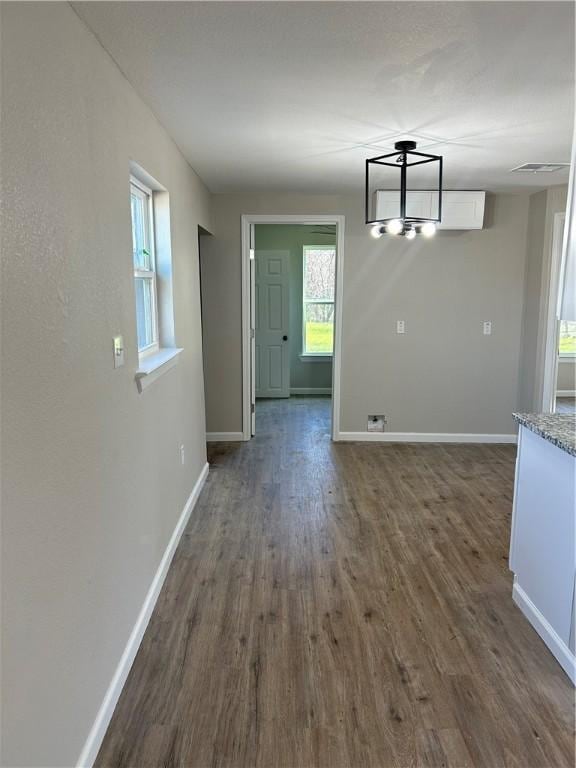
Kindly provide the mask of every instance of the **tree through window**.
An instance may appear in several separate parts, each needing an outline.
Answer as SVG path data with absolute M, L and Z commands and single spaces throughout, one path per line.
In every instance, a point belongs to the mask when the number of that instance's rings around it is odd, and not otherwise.
M 324 355 L 331 356 L 333 351 L 334 321 L 334 300 L 336 251 L 335 247 L 304 246 L 303 253 L 303 353 L 310 355 Z

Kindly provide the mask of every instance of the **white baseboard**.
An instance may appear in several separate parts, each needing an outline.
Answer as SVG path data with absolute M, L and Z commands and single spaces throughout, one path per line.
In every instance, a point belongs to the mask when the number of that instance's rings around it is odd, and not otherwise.
M 206 462 L 186 503 L 174 530 L 149 589 L 137 619 L 100 707 L 95 720 L 77 762 L 77 768 L 91 768 L 95 760 L 125 682 L 145 632 L 174 554 L 191 513 L 195 505 L 208 475 L 209 466 Z
M 576 684 L 576 658 L 564 641 L 560 637 L 524 591 L 518 584 L 515 577 L 513 588 L 513 600 L 550 650 L 553 655 L 574 684 Z
M 290 395 L 332 395 L 332 390 L 330 387 L 326 388 L 310 388 L 290 387 Z
M 516 444 L 517 440 L 517 434 L 484 434 L 462 433 L 443 433 L 379 432 L 338 432 L 335 438 L 336 441 L 357 442 L 404 442 L 427 443 L 508 443 Z
M 230 442 L 243 441 L 244 437 L 242 432 L 206 432 L 206 438 L 207 442 Z
M 556 397 L 576 397 L 576 390 L 557 390 L 556 393 Z

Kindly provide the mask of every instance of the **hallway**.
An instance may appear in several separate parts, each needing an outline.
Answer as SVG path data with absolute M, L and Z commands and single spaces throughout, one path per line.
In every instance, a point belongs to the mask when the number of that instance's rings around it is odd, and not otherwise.
M 572 766 L 574 759 L 571 730 L 572 689 L 565 675 L 511 600 L 511 577 L 507 564 L 515 453 L 511 445 L 331 444 L 329 399 L 295 398 L 257 402 L 257 436 L 249 443 L 212 444 L 209 448 L 210 476 L 183 537 L 99 755 L 97 766 L 144 768 L 164 766 L 252 768 L 361 768 L 468 766 Z

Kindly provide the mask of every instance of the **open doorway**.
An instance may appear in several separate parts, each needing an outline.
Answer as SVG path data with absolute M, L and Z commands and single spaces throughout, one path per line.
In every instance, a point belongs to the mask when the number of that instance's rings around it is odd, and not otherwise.
M 309 418 L 325 426 L 333 438 L 337 435 L 339 403 L 340 302 L 343 247 L 343 216 L 244 216 L 243 221 L 243 382 L 244 440 L 257 433 L 259 413 L 274 418 L 294 413 L 293 407 L 305 407 Z
M 565 243 L 566 217 L 564 213 L 557 213 L 554 220 L 552 243 L 550 278 L 543 395 L 543 410 L 547 412 L 576 413 L 576 303 L 575 298 L 576 274 L 574 249 L 567 248 Z

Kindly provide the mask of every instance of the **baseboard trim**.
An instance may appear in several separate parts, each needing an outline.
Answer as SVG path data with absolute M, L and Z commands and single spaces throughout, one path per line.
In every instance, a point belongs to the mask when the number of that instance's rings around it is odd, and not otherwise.
M 327 388 L 309 388 L 294 387 L 290 388 L 290 395 L 331 395 L 333 390 L 329 387 Z
M 244 437 L 242 432 L 210 432 L 206 434 L 206 438 L 207 442 L 230 442 L 243 441 Z
M 556 393 L 556 397 L 576 397 L 576 390 L 557 390 Z
M 98 712 L 95 720 L 77 762 L 77 768 L 91 768 L 96 758 L 123 687 L 147 627 L 177 546 L 208 475 L 209 466 L 206 462 L 186 503 L 174 530 L 149 589 L 137 619 Z
M 518 584 L 515 577 L 512 596 L 513 600 L 544 642 L 573 683 L 576 684 L 576 658 L 569 648 L 524 591 Z
M 387 432 L 380 433 L 364 432 L 338 432 L 335 438 L 336 441 L 351 442 L 404 442 L 427 443 L 478 443 L 515 444 L 517 440 L 517 434 L 484 434 L 462 433 L 433 433 Z

